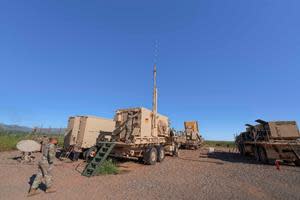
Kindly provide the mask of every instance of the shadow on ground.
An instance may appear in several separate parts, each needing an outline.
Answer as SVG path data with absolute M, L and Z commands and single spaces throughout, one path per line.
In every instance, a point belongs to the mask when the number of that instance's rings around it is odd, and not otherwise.
M 28 192 L 29 192 L 32 185 L 36 177 L 36 174 L 32 175 L 29 179 L 29 183 L 28 181 L 29 187 Z M 43 183 L 41 183 L 39 187 L 39 189 L 41 189 L 43 191 L 47 190 L 46 189 L 46 185 Z
M 226 162 L 237 163 L 251 164 L 260 165 L 265 165 L 257 161 L 256 161 L 254 157 L 249 156 L 245 157 L 240 155 L 239 153 L 233 152 L 216 151 L 216 152 L 208 154 L 207 155 L 208 158 L 216 159 L 221 160 Z M 292 163 L 281 162 L 280 165 L 289 166 L 293 168 L 299 168 Z M 270 161 L 270 163 L 266 165 L 273 166 L 275 165 L 275 161 Z M 201 158 L 201 155 L 200 156 Z
M 179 155 L 178 159 L 186 161 L 198 162 L 203 163 L 211 163 L 221 165 L 225 164 L 224 163 L 219 161 L 203 160 L 199 159 L 201 160 L 185 157 L 180 157 Z M 204 157 L 199 157 L 202 158 Z
M 128 173 L 137 168 L 142 164 L 141 160 L 129 159 L 131 160 L 124 158 L 115 158 L 111 157 L 108 159 L 111 159 L 114 164 L 119 168 L 119 173 L 117 174 L 123 174 Z M 83 160 L 79 160 L 77 165 L 77 163 L 76 162 L 75 171 L 77 171 L 80 175 L 83 172 L 88 163 L 89 162 L 87 162 Z M 70 160 L 69 161 L 69 163 L 75 163 Z M 65 161 L 63 162 L 67 162 L 69 160 Z
M 217 152 L 207 154 L 207 157 L 210 158 L 221 160 L 227 162 L 237 163 L 254 164 L 261 164 L 253 159 L 254 158 L 248 157 L 243 157 L 238 153 L 231 152 L 215 151 Z

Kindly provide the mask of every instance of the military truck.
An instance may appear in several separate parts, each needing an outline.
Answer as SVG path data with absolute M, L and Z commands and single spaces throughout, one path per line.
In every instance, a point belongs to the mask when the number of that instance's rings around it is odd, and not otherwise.
M 300 135 L 299 130 L 295 121 L 277 121 L 267 122 L 259 119 L 255 121 L 259 124 L 255 125 L 246 124 L 246 131 L 237 136 L 235 142 L 242 156 L 254 156 L 258 162 L 259 161 L 265 164 L 269 163 L 273 163 L 275 160 L 279 160 L 287 162 L 294 162 L 298 167 L 300 164 Z
M 82 152 L 85 159 L 90 153 L 93 149 L 89 149 L 95 145 L 98 137 L 101 131 L 108 132 L 112 133 L 115 127 L 115 123 L 112 119 L 108 119 L 92 116 L 71 116 L 68 121 L 68 127 L 65 133 L 64 142 L 65 156 L 70 156 L 73 160 L 77 160 L 79 156 Z
M 197 121 L 185 121 L 184 124 L 185 129 L 183 132 L 179 132 L 179 133 L 175 139 L 180 146 L 182 148 L 187 149 L 191 149 L 195 150 L 199 148 L 203 143 L 203 139 L 199 132 L 199 128 L 198 123 Z
M 169 118 L 157 113 L 157 99 L 156 76 L 156 66 L 154 66 L 154 82 L 153 93 L 152 110 L 141 107 L 117 110 L 115 116 L 115 128 L 112 134 L 100 134 L 98 140 L 97 144 L 94 148 L 94 152 L 89 156 L 91 157 L 81 175 L 89 177 L 95 175 L 97 170 L 104 162 L 108 156 L 115 157 L 120 157 L 124 158 L 137 159 L 149 165 L 153 165 L 164 160 L 166 154 L 170 154 L 176 156 L 178 153 L 178 149 L 172 136 L 173 135 L 169 127 Z
M 101 133 L 99 142 L 104 142 L 106 141 L 115 143 L 115 146 L 110 155 L 111 156 L 116 157 L 137 158 L 143 161 L 147 164 L 152 165 L 158 162 L 162 162 L 165 157 L 165 152 L 173 155 L 177 154 L 177 149 L 175 149 L 174 144 L 171 137 L 169 125 L 169 119 L 165 116 L 158 114 L 156 116 L 155 125 L 153 122 L 153 113 L 152 111 L 142 107 L 136 108 L 123 109 L 116 111 L 115 119 L 116 123 L 116 127 L 111 136 L 110 141 L 106 138 L 103 140 Z

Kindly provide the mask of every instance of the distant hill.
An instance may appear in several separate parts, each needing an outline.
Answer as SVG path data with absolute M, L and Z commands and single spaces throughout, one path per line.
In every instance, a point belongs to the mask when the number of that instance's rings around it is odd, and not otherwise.
M 0 131 L 15 132 L 33 132 L 34 129 L 36 133 L 44 133 L 59 134 L 59 133 L 63 134 L 65 132 L 65 128 L 35 128 L 35 129 L 30 127 L 15 125 L 9 125 L 2 123 L 0 123 Z
M 33 129 L 25 126 L 13 125 L 9 125 L 1 123 L 0 124 L 0 130 L 8 131 L 12 131 L 25 132 L 31 132 L 32 130 Z

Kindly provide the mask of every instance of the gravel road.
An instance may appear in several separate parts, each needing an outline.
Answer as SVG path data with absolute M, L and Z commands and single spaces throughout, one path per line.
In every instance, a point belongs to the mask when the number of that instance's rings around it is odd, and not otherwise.
M 42 192 L 36 196 L 28 198 L 26 196 L 29 186 L 30 178 L 36 173 L 37 169 L 36 164 L 21 164 L 12 159 L 20 154 L 16 151 L 12 152 L 4 152 L 0 153 L 0 199 L 6 200 L 11 199 L 54 199 L 58 200 L 73 199 L 174 199 L 253 199 L 300 199 L 300 168 L 292 166 L 282 166 L 279 172 L 274 166 L 268 165 L 260 165 L 248 159 L 244 159 L 235 153 L 229 153 L 225 150 L 220 151 L 208 156 L 204 150 L 193 151 L 181 150 L 179 158 L 167 157 L 164 162 L 153 166 L 147 166 L 132 162 L 120 163 L 122 173 L 117 175 L 100 176 L 89 178 L 83 177 L 75 169 L 80 162 L 74 163 L 68 163 L 57 161 L 54 171 L 55 185 L 57 192 L 53 194 L 46 194 Z

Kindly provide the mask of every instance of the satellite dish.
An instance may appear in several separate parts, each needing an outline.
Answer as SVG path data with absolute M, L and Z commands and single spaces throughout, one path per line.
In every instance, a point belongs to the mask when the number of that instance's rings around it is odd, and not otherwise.
M 24 152 L 37 152 L 41 150 L 41 144 L 40 144 L 37 142 L 33 140 L 23 140 L 19 142 L 18 142 L 16 146 L 19 151 Z

